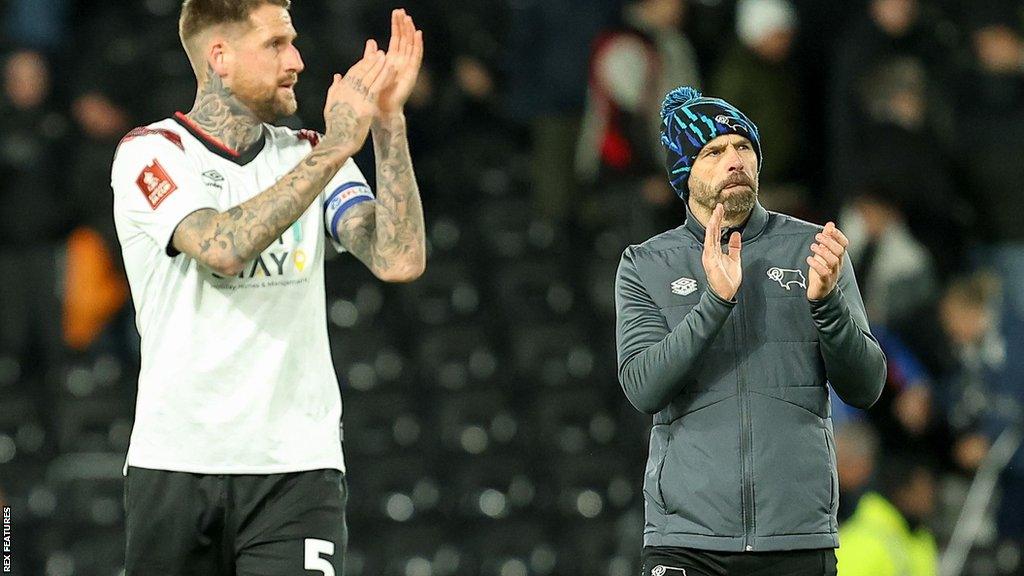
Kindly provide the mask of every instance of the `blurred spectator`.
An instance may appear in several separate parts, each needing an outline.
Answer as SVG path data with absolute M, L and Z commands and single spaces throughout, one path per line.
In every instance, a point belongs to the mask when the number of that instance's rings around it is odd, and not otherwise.
M 439 111 L 450 131 L 454 130 L 458 134 L 487 134 L 494 139 L 496 128 L 503 124 L 503 112 L 498 95 L 495 77 L 492 69 L 479 57 L 472 55 L 460 55 L 453 60 L 451 74 L 451 82 L 446 83 L 439 95 Z
M 669 222 L 677 222 L 683 209 L 669 210 L 678 200 L 666 181 L 662 154 L 659 143 L 661 101 L 670 90 L 682 85 L 699 86 L 700 82 L 696 58 L 692 47 L 681 31 L 687 8 L 686 0 L 635 0 L 624 7 L 624 27 L 604 33 L 596 42 L 590 65 L 591 75 L 585 116 L 577 151 L 577 172 L 582 183 L 590 190 L 597 190 L 606 195 L 588 219 L 620 218 L 634 210 L 638 237 L 664 227 L 646 220 L 658 212 Z
M 415 150 L 418 166 L 429 172 L 444 172 L 443 168 L 435 166 L 436 153 L 445 143 L 445 124 L 439 112 L 437 99 L 440 82 L 434 69 L 425 63 L 417 79 L 417 83 L 406 106 L 405 113 L 408 118 L 409 141 L 411 149 Z
M 831 91 L 828 106 L 834 192 L 841 199 L 855 186 L 863 164 L 862 155 L 869 142 L 873 145 L 879 142 L 869 139 L 864 127 L 872 125 L 869 110 L 864 108 L 862 93 L 875 88 L 868 76 L 880 64 L 898 57 L 915 59 L 926 73 L 927 97 L 935 98 L 944 79 L 939 71 L 951 61 L 949 51 L 939 40 L 940 36 L 936 34 L 934 18 L 918 0 L 870 0 L 866 13 L 851 24 L 838 43 L 835 61 L 831 71 Z M 939 110 L 934 106 L 924 106 L 933 113 Z
M 1024 138 L 1024 37 L 1021 24 L 1012 10 L 980 13 L 971 37 L 974 60 L 962 76 L 957 117 L 960 149 L 969 190 L 984 223 L 980 230 L 987 245 L 984 258 L 1003 276 L 1009 312 L 1019 319 L 1024 318 L 1024 231 L 1020 224 L 1020 216 L 1024 211 L 1024 193 L 1020 190 L 1024 178 Z
M 905 451 L 924 456 L 943 465 L 943 470 L 951 467 L 951 433 L 943 411 L 935 407 L 936 385 L 934 379 L 899 333 L 883 325 L 876 325 L 872 330 L 887 358 L 887 372 L 886 385 L 878 402 L 867 415 L 868 419 L 882 438 L 883 452 Z
M 835 432 L 837 469 L 840 490 L 838 520 L 841 525 L 853 514 L 861 497 L 867 489 L 874 475 L 879 449 L 878 436 L 871 426 L 864 422 L 848 422 L 842 426 L 836 427 Z
M 573 169 L 575 145 L 579 136 L 580 118 L 584 105 L 590 47 L 595 37 L 615 19 L 620 0 L 587 0 L 583 2 L 551 2 L 543 0 L 525 0 L 512 3 L 513 9 L 506 67 L 509 81 L 508 102 L 511 115 L 529 127 L 531 141 L 533 194 L 536 211 L 543 219 L 565 220 L 572 216 L 578 204 L 578 189 Z
M 999 291 L 998 281 L 989 274 L 977 273 L 971 276 L 955 279 L 947 287 L 937 305 L 907 319 L 896 329 L 903 341 L 930 374 L 934 387 L 933 401 L 942 420 L 947 423 L 955 440 L 951 450 L 954 461 L 962 470 L 973 471 L 985 455 L 988 443 L 981 429 L 987 404 L 989 381 L 1005 362 L 1005 350 L 995 328 Z
M 4 14 L 4 31 L 9 39 L 16 44 L 51 53 L 61 47 L 67 38 L 67 16 L 72 3 L 67 0 L 17 0 L 0 7 L 0 14 Z
M 64 281 L 65 341 L 72 349 L 81 350 L 90 347 L 119 313 L 130 314 L 129 310 L 123 308 L 127 300 L 127 285 L 113 221 L 113 196 L 110 190 L 109 168 L 119 141 L 134 126 L 129 111 L 101 90 L 93 89 L 75 97 L 70 107 L 77 131 L 70 147 L 69 183 L 67 190 L 75 230 L 70 236 L 67 247 Z M 122 318 L 111 334 L 114 354 L 133 361 L 137 337 L 127 318 Z
M 936 479 L 931 469 L 910 455 L 895 454 L 887 458 L 879 470 L 878 492 L 871 492 L 862 497 L 852 517 L 840 528 L 839 535 L 841 546 L 836 550 L 839 572 L 844 576 L 936 576 L 938 568 L 938 551 L 935 539 L 927 526 L 935 508 L 936 494 Z
M 881 61 L 868 71 L 860 91 L 860 103 L 867 116 L 860 132 L 864 140 L 857 153 L 857 176 L 852 177 L 849 192 L 868 186 L 884 183 L 883 193 L 888 201 L 901 209 L 910 232 L 926 246 L 940 278 L 962 269 L 967 259 L 968 229 L 973 220 L 971 206 L 957 192 L 953 159 L 928 123 L 930 101 L 927 96 L 927 80 L 925 70 L 918 59 L 901 56 Z
M 725 99 L 745 111 L 760 129 L 764 154 L 771 159 L 760 175 L 761 187 L 767 191 L 773 186 L 792 182 L 800 177 L 801 142 L 805 141 L 802 128 L 805 122 L 801 99 L 799 77 L 790 57 L 798 22 L 796 12 L 788 0 L 739 0 L 736 9 L 736 30 L 739 41 L 734 44 L 719 63 L 710 83 L 710 95 Z
M 890 193 L 890 187 L 879 186 L 864 189 L 840 216 L 843 228 L 850 240 L 849 255 L 857 273 L 869 320 L 872 325 L 891 325 L 911 316 L 932 301 L 936 294 L 937 286 L 930 254 L 911 234 L 906 225 L 904 212 L 894 203 L 897 195 Z
M 65 198 L 70 181 L 61 144 L 66 130 L 66 121 L 52 106 L 50 76 L 47 60 L 39 53 L 21 50 L 6 58 L 3 70 L 3 101 L 0 105 L 0 209 L 0 269 L 14 279 L 0 283 L 0 355 L 11 355 L 24 368 L 23 379 L 31 381 L 44 376 L 43 372 L 57 370 L 61 348 L 60 337 L 60 315 L 53 311 L 61 309 L 58 296 L 59 260 L 62 244 L 69 230 L 69 212 Z M 28 370 L 27 367 L 45 367 L 44 370 Z
M 74 99 L 71 109 L 78 132 L 72 149 L 71 184 L 69 192 L 74 201 L 75 215 L 78 224 L 86 225 L 100 233 L 106 241 L 109 249 L 117 250 L 118 246 L 112 218 L 113 199 L 109 189 L 109 168 L 118 142 L 133 126 L 129 113 L 102 92 L 94 91 L 80 95 Z

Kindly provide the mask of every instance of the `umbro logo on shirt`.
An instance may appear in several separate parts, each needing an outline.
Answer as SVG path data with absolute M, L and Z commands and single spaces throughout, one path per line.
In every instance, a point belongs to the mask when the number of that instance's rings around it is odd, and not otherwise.
M 697 281 L 694 279 L 683 277 L 676 280 L 670 284 L 671 291 L 675 294 L 684 296 L 693 293 L 697 288 Z
M 206 185 L 214 187 L 222 190 L 224 178 L 217 170 L 208 170 L 201 175 Z

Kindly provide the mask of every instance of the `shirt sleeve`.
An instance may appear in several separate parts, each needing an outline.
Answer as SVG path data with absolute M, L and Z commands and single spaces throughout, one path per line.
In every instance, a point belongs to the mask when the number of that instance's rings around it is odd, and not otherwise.
M 819 344 L 828 379 L 837 394 L 846 404 L 866 410 L 877 401 L 885 384 L 887 368 L 885 355 L 870 331 L 866 314 L 850 260 L 847 256 L 843 262 L 843 267 L 837 286 L 822 300 L 810 302 L 812 317 L 819 334 Z
M 114 195 L 114 212 L 147 235 L 170 257 L 178 256 L 178 251 L 171 246 L 172 236 L 179 223 L 189 214 L 204 208 L 219 210 L 216 198 L 208 192 L 182 150 L 173 142 L 159 135 L 149 135 L 132 139 L 119 147 L 112 166 L 111 183 Z
M 344 253 L 345 249 L 337 234 L 337 226 L 344 214 L 353 207 L 365 201 L 373 201 L 375 197 L 363 174 L 354 161 L 349 159 L 325 188 L 320 197 L 324 212 L 324 222 L 327 235 L 336 251 Z
M 665 408 L 681 391 L 687 379 L 699 364 L 699 360 L 723 326 L 736 303 L 721 299 L 708 287 L 699 301 L 677 326 L 670 328 L 660 310 L 647 291 L 637 269 L 632 248 L 627 248 L 621 259 L 615 286 L 616 316 L 616 334 L 619 380 L 625 394 L 634 407 L 647 414 L 654 414 Z

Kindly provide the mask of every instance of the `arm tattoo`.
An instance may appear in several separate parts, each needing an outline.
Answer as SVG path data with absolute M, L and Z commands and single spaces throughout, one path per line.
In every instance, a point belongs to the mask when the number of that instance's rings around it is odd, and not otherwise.
M 221 213 L 210 210 L 200 210 L 189 215 L 180 223 L 173 236 L 174 247 L 206 264 L 215 270 L 232 274 L 246 262 L 256 257 L 298 219 L 336 173 L 347 158 L 344 152 L 321 141 L 320 145 L 302 162 L 273 186 L 247 201 Z
M 376 159 L 377 197 L 375 202 L 357 205 L 341 220 L 337 231 L 343 245 L 379 276 L 385 278 L 416 278 L 425 266 L 425 246 L 423 210 L 409 152 L 405 124 L 387 126 L 380 124 L 374 125 L 373 138 Z
M 370 122 L 370 115 L 359 116 L 352 106 L 344 102 L 334 102 L 326 114 L 327 134 L 304 160 L 275 184 L 249 200 L 221 213 L 210 210 L 200 210 L 186 217 L 178 226 L 172 238 L 173 247 L 195 258 L 217 271 L 230 275 L 257 256 L 299 218 L 361 143 L 361 139 Z M 258 117 L 234 96 L 212 69 L 208 68 L 206 78 L 202 78 L 195 106 L 189 116 L 198 125 L 236 150 L 243 150 L 256 142 L 262 134 L 263 126 Z
M 350 104 L 342 102 L 333 103 L 325 116 L 326 128 L 326 134 L 336 135 L 338 142 L 351 142 L 356 140 L 360 123 L 360 119 L 357 115 L 355 110 Z

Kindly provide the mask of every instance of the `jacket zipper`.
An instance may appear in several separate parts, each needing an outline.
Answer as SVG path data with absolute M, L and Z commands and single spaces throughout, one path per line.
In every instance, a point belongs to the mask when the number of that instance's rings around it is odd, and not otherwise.
M 744 551 L 754 551 L 751 542 L 754 532 L 755 519 L 754 494 L 752 478 L 753 472 L 752 435 L 750 416 L 749 397 L 745 375 L 745 364 L 742 359 L 747 353 L 744 335 L 745 311 L 734 324 L 737 354 L 736 356 L 738 388 L 740 404 L 741 434 L 741 451 L 742 513 L 744 528 Z

